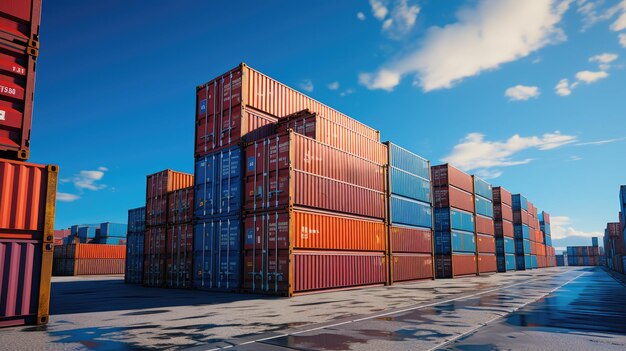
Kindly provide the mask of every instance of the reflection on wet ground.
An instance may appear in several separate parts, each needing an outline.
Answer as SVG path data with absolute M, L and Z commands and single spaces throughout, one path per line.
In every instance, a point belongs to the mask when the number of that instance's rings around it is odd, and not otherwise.
M 581 335 L 581 332 L 626 333 L 626 288 L 611 277 L 602 268 L 590 268 L 584 270 L 570 271 L 540 280 L 503 288 L 488 293 L 450 301 L 444 301 L 435 305 L 387 315 L 362 319 L 324 328 L 306 327 L 311 331 L 297 330 L 289 334 L 233 348 L 237 350 L 398 350 L 409 349 L 414 350 L 435 348 L 461 350 L 497 350 L 509 348 L 526 328 L 538 329 L 558 335 L 565 333 Z M 482 330 L 498 324 L 506 325 L 517 334 L 500 335 L 498 340 L 494 340 L 494 334 L 484 335 L 473 343 L 471 335 L 479 335 Z M 554 345 L 545 344 L 532 347 L 534 340 L 525 340 L 522 348 L 549 349 L 561 345 L 556 337 Z M 619 341 L 613 340 L 613 344 L 620 345 Z M 456 281 L 455 288 L 461 288 Z M 594 333 L 593 338 L 601 337 Z M 487 326 L 478 328 L 489 322 Z

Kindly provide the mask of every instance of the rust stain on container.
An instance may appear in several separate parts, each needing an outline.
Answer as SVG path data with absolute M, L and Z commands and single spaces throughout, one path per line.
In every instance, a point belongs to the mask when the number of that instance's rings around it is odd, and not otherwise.
M 0 326 L 28 324 L 46 324 L 48 317 L 53 253 L 55 205 L 58 174 L 58 167 L 52 165 L 46 166 L 13 161 L 0 160 L 0 297 Z

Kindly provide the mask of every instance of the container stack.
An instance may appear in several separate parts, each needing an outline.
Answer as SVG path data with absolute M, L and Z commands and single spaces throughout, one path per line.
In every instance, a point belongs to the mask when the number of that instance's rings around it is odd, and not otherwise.
M 76 244 L 72 245 L 63 245 L 54 248 L 54 264 L 53 275 L 58 276 L 97 275 L 124 274 L 126 251 L 125 246 L 121 245 L 91 244 Z
M 556 255 L 555 260 L 556 258 L 556 266 L 565 266 L 566 261 L 565 259 L 566 255 L 560 254 L 561 255 Z
M 475 230 L 476 234 L 478 270 L 479 274 L 492 273 L 497 272 L 497 266 L 495 236 L 493 202 L 493 193 L 491 185 L 473 174 L 472 179 L 474 188 L 475 212 Z
M 143 284 L 144 251 L 145 229 L 145 221 L 146 207 L 139 207 L 141 208 L 130 209 L 128 212 L 128 228 L 126 248 L 125 282 L 133 284 Z
M 622 273 L 626 272 L 624 269 L 623 259 L 626 255 L 626 251 L 624 243 L 624 233 L 622 230 L 623 225 L 619 222 L 612 222 L 607 224 L 605 231 L 604 241 L 605 249 L 605 253 L 607 257 L 607 264 L 610 269 Z
M 95 243 L 100 244 L 122 245 L 126 245 L 127 236 L 127 224 L 105 222 L 101 224 L 99 229 L 96 233 Z
M 512 202 L 512 197 L 511 193 L 502 187 L 495 187 L 492 189 L 493 197 L 494 226 L 495 233 L 496 245 L 497 264 L 498 272 L 514 271 L 516 269 L 515 248 Z
M 435 240 L 434 251 L 437 278 L 452 278 L 458 276 L 478 274 L 475 229 L 475 205 L 473 180 L 471 176 L 459 170 L 448 164 L 432 166 L 431 170 L 433 187 L 434 227 L 434 236 Z
M 27 324 L 47 324 L 54 241 L 54 220 L 58 170 L 58 166 L 24 163 L 30 156 L 30 141 L 37 57 L 39 52 L 39 33 L 41 10 L 41 0 L 0 1 L 0 278 L 0 327 Z
M 540 251 L 545 253 L 544 258 L 540 259 L 540 261 L 544 260 L 543 265 L 543 267 L 553 267 L 557 265 L 554 249 L 552 246 L 550 220 L 550 216 L 548 212 L 542 211 L 539 215 L 539 219 L 540 231 L 538 239 L 542 242 L 542 248 L 540 245 Z
M 532 269 L 530 236 L 528 202 L 526 198 L 520 194 L 512 195 L 513 210 L 514 235 L 516 259 L 516 270 L 528 270 Z
M 181 189 L 193 186 L 193 175 L 174 171 L 168 169 L 151 175 L 147 176 L 146 205 L 146 225 L 144 245 L 144 286 L 161 287 L 166 285 L 167 260 L 172 256 L 168 254 L 168 237 L 168 219 L 169 205 L 168 203 L 169 193 Z
M 54 230 L 54 246 L 63 245 L 65 238 L 69 237 L 71 235 L 71 231 L 69 228 L 67 229 Z
M 168 193 L 168 221 L 166 251 L 166 278 L 165 283 L 166 287 L 177 288 L 190 288 L 192 283 L 193 269 L 193 230 L 194 186 L 173 191 Z
M 390 142 L 386 142 L 389 154 L 389 163 L 387 175 L 388 205 L 388 251 L 391 283 L 423 279 L 434 279 L 433 235 L 432 230 L 432 207 L 430 173 L 430 162 Z
M 600 266 L 600 252 L 599 247 L 589 246 L 568 246 L 567 249 L 568 262 L 568 266 Z

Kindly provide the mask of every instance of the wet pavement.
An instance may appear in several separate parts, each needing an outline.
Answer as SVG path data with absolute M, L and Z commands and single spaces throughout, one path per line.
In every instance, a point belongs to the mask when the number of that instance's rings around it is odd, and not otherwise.
M 44 328 L 26 327 L 0 329 L 0 349 L 15 350 L 153 350 L 176 349 L 205 350 L 225 348 L 232 350 L 451 350 L 548 349 L 586 350 L 591 349 L 626 349 L 626 279 L 620 274 L 617 281 L 604 269 L 574 267 L 550 269 L 448 280 L 425 281 L 392 286 L 298 296 L 289 299 L 263 296 L 213 293 L 198 291 L 147 288 L 123 284 L 121 277 L 66 277 L 53 279 L 50 324 Z

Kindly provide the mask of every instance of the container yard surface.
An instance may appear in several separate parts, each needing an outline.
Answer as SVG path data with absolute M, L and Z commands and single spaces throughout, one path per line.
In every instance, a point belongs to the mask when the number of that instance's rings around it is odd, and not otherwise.
M 446 280 L 425 281 L 382 287 L 297 296 L 289 299 L 268 296 L 213 293 L 198 291 L 147 288 L 125 284 L 120 276 L 94 277 L 53 277 L 50 323 L 44 327 L 21 327 L 1 330 L 0 346 L 12 350 L 109 350 L 176 349 L 208 350 L 228 347 L 237 350 L 413 350 L 448 349 L 468 350 L 509 348 L 516 349 L 565 349 L 570 350 L 609 349 L 623 350 L 626 346 L 626 304 L 626 276 L 598 267 L 560 267 L 548 269 Z

